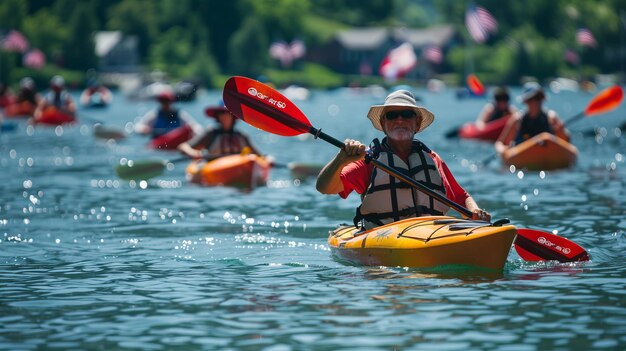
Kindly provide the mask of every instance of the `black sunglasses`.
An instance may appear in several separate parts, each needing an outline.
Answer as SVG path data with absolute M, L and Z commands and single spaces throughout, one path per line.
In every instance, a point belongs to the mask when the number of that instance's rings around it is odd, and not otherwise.
M 394 120 L 400 117 L 404 119 L 411 119 L 415 117 L 416 117 L 416 113 L 414 111 L 410 110 L 399 110 L 395 111 L 390 111 L 385 114 L 385 118 L 388 120 Z

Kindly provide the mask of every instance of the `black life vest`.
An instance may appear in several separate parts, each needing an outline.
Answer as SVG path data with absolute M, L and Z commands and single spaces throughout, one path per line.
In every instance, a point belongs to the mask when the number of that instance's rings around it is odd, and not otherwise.
M 442 215 L 448 211 L 449 207 L 422 193 L 374 166 L 368 187 L 362 197 L 362 204 L 357 208 L 354 220 L 355 225 L 361 225 L 367 229 L 407 218 L 429 215 Z M 441 176 L 431 155 L 432 151 L 420 141 L 414 140 L 412 152 L 409 156 L 408 165 L 400 157 L 393 153 L 385 138 L 380 146 L 377 159 L 382 163 L 399 170 L 429 188 L 445 196 L 445 189 Z
M 242 152 L 245 147 L 251 147 L 249 140 L 244 135 L 237 131 L 226 131 L 219 129 L 210 132 L 209 143 L 205 147 L 209 155 L 219 155 L 238 154 Z
M 494 109 L 488 117 L 487 122 L 489 122 L 494 121 L 511 114 L 510 108 L 508 106 L 506 110 L 499 110 L 494 104 Z
M 523 115 L 517 135 L 515 139 L 515 144 L 518 144 L 541 133 L 546 132 L 554 134 L 549 122 L 548 116 L 546 112 L 542 110 L 540 114 L 535 118 L 530 117 L 527 112 Z

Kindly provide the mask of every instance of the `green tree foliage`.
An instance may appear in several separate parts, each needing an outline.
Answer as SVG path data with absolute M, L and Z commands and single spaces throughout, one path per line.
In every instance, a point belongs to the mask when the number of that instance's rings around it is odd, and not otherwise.
M 72 40 L 66 41 L 63 46 L 63 56 L 64 66 L 80 70 L 85 70 L 97 67 L 97 62 L 95 52 L 94 34 L 97 29 L 96 24 L 96 18 L 93 12 L 93 8 L 88 5 L 88 3 L 83 2 L 77 4 L 74 8 L 67 26 L 72 29 L 73 33 Z
M 93 37 L 94 32 L 102 30 L 117 30 L 138 39 L 140 64 L 147 69 L 161 69 L 178 78 L 198 77 L 210 85 L 222 71 L 226 74 L 266 75 L 278 65 L 268 55 L 269 44 L 276 40 L 291 41 L 296 38 L 304 40 L 309 51 L 330 41 L 338 30 L 353 27 L 383 26 L 420 28 L 445 23 L 454 25 L 458 33 L 447 49 L 445 62 L 439 65 L 439 73 L 463 76 L 471 70 L 488 83 L 517 83 L 526 76 L 547 79 L 556 75 L 575 76 L 579 78 L 598 72 L 616 72 L 624 69 L 626 37 L 626 0 L 543 0 L 509 1 L 504 7 L 501 0 L 474 0 L 477 5 L 487 8 L 498 21 L 499 31 L 483 44 L 472 43 L 464 23 L 467 1 L 443 0 L 315 0 L 205 0 L 93 0 L 80 2 L 73 0 L 1 0 L 0 5 L 0 27 L 5 30 L 10 28 L 22 31 L 33 46 L 45 53 L 50 64 L 80 71 L 96 66 Z M 0 80 L 22 69 L 21 54 L 1 52 Z M 292 72 L 281 75 L 271 71 L 275 77 L 296 77 L 300 81 L 309 81 L 300 74 L 317 74 L 310 62 L 298 62 Z M 599 43 L 597 47 L 582 47 L 575 40 L 576 30 L 582 27 L 590 28 Z M 580 65 L 573 65 L 562 59 L 566 49 L 576 51 L 580 58 Z
M 158 37 L 159 31 L 158 27 L 156 7 L 157 2 L 149 0 L 124 0 L 109 9 L 107 28 L 110 30 L 119 30 L 128 35 L 134 35 L 138 37 L 139 43 L 139 54 L 143 57 L 148 57 L 150 46 L 158 41 Z
M 0 28 L 9 29 L 9 28 L 18 30 L 22 28 L 22 22 L 28 13 L 28 3 L 24 1 L 20 0 L 4 0 L 0 2 Z
M 263 25 L 256 17 L 248 17 L 243 23 L 242 27 L 234 34 L 230 42 L 229 55 L 231 59 L 229 67 L 231 71 L 241 75 L 256 76 L 260 74 L 267 65 L 267 52 L 269 45 L 269 41 Z
M 23 26 L 24 35 L 29 38 L 32 47 L 36 47 L 48 55 L 48 60 L 55 61 L 60 58 L 63 51 L 63 43 L 70 42 L 70 34 L 69 30 L 64 24 L 59 17 L 55 15 L 47 8 L 43 8 L 24 19 Z
M 308 0 L 266 0 L 262 1 L 248 0 L 242 0 L 246 7 L 251 11 L 251 14 L 261 20 L 268 34 L 274 39 L 280 39 L 291 40 L 295 37 L 301 36 L 304 33 L 302 25 L 303 19 L 310 11 L 311 5 Z

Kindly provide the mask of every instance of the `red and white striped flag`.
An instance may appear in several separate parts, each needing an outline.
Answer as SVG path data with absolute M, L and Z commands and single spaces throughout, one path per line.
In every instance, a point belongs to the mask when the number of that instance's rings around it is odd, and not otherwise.
M 412 44 L 405 42 L 398 47 L 391 50 L 388 53 L 381 63 L 379 70 L 380 75 L 389 80 L 394 80 L 407 74 L 417 63 L 417 59 Z
M 432 45 L 426 48 L 423 53 L 424 58 L 430 62 L 431 62 L 435 64 L 440 64 L 443 60 L 443 53 L 441 49 L 437 46 Z
M 300 58 L 304 56 L 306 52 L 306 48 L 304 42 L 300 40 L 295 40 L 290 44 L 285 43 L 287 42 L 280 41 L 272 43 L 269 49 L 270 56 L 280 61 L 283 67 L 287 67 L 291 66 L 292 62 L 296 59 Z
M 478 43 L 483 43 L 486 41 L 490 34 L 495 34 L 498 30 L 498 26 L 497 22 L 491 13 L 483 7 L 477 6 L 472 3 L 466 11 L 465 18 L 465 23 L 469 33 L 473 40 Z
M 589 29 L 585 28 L 582 28 L 577 30 L 576 35 L 576 42 L 582 46 L 586 46 L 595 48 L 597 45 L 597 43 L 592 33 Z
M 15 30 L 11 30 L 6 37 L 3 38 L 2 43 L 2 49 L 9 52 L 18 52 L 23 53 L 28 49 L 29 45 L 27 40 L 20 32 Z
M 23 62 L 24 66 L 31 68 L 37 69 L 41 69 L 46 63 L 46 59 L 44 54 L 38 49 L 33 49 L 23 56 Z

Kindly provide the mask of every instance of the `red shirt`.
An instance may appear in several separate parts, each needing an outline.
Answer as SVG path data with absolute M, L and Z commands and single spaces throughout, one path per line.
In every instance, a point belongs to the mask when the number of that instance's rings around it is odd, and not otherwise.
M 364 193 L 369 185 L 371 175 L 374 165 L 365 163 L 363 159 L 349 164 L 342 169 L 340 177 L 343 185 L 344 190 L 338 194 L 345 199 L 353 190 L 360 194 Z M 431 154 L 436 165 L 438 171 L 442 179 L 447 198 L 456 203 L 465 206 L 466 199 L 470 196 L 457 182 L 444 162 L 436 153 L 432 152 Z

